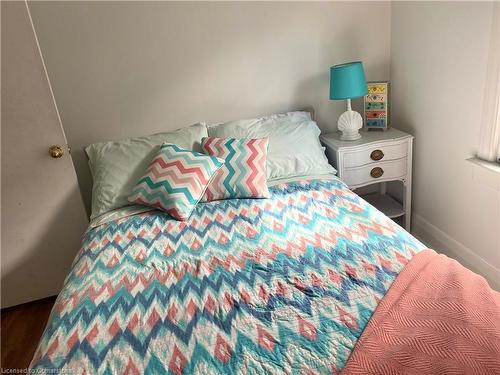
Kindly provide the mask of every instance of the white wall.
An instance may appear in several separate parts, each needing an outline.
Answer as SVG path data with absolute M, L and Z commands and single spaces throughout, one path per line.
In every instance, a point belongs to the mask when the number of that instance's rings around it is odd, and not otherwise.
M 498 191 L 472 176 L 478 173 L 465 159 L 474 155 L 477 147 L 491 20 L 491 3 L 385 2 L 270 3 L 112 2 L 31 2 L 30 7 L 73 156 L 86 203 L 90 201 L 90 178 L 82 148 L 89 143 L 144 134 L 182 127 L 197 121 L 220 121 L 310 106 L 316 107 L 319 124 L 324 130 L 333 130 L 344 103 L 328 101 L 328 75 L 330 65 L 351 60 L 363 60 L 369 81 L 392 79 L 392 124 L 415 135 L 414 204 L 414 232 L 432 246 L 453 256 L 493 280 L 498 279 L 500 264 L 500 200 Z
M 338 116 L 344 109 L 345 103 L 328 101 L 329 67 L 334 64 L 358 59 L 364 62 L 368 80 L 384 80 L 389 78 L 390 34 L 390 4 L 386 2 L 329 2 L 323 3 L 219 2 L 35 2 L 29 4 L 68 140 L 73 149 L 73 157 L 86 203 L 90 201 L 90 178 L 82 148 L 89 143 L 152 133 L 186 126 L 197 121 L 219 121 L 259 115 L 310 106 L 315 107 L 320 126 L 326 129 L 335 129 Z M 377 20 L 377 29 L 373 29 L 373 20 Z
M 391 68 L 393 121 L 394 125 L 415 135 L 413 194 L 413 207 L 414 213 L 413 230 L 417 236 L 435 248 L 459 260 L 471 268 L 485 275 L 500 291 L 500 192 L 480 179 L 481 171 L 465 159 L 475 155 L 478 145 L 492 17 L 492 3 L 484 2 L 396 2 L 392 4 L 391 49 Z

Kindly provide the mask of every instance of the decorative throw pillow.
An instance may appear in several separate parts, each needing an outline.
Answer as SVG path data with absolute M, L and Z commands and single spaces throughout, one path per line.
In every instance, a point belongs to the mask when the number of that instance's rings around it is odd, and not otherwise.
M 220 169 L 224 162 L 216 157 L 184 149 L 176 145 L 166 143 L 161 145 L 158 155 L 152 161 L 145 174 L 138 182 L 129 198 L 130 202 L 153 207 L 165 211 L 178 220 L 187 220 L 202 197 L 212 177 Z
M 315 122 L 311 120 L 309 114 L 301 112 L 294 112 L 290 113 L 253 119 L 232 121 L 221 124 L 208 126 L 208 137 L 231 138 L 269 138 L 269 145 L 267 155 L 267 177 L 268 181 L 293 177 L 314 176 L 326 174 L 335 174 L 335 170 L 329 163 L 319 139 L 321 131 Z
M 225 160 L 224 164 L 215 175 L 208 186 L 202 201 L 208 201 L 233 198 L 267 198 L 269 195 L 266 178 L 266 168 L 268 141 L 268 138 L 252 139 L 218 138 L 214 137 L 208 137 L 202 139 L 202 149 L 208 154 Z

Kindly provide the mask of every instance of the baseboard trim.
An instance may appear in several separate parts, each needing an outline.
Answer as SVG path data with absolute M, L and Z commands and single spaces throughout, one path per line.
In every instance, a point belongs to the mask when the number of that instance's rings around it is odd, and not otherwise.
M 473 271 L 485 277 L 493 289 L 500 291 L 500 270 L 495 267 L 479 256 L 470 249 L 450 236 L 434 225 L 429 222 L 418 214 L 413 213 L 412 218 L 412 234 L 427 246 L 456 260 Z

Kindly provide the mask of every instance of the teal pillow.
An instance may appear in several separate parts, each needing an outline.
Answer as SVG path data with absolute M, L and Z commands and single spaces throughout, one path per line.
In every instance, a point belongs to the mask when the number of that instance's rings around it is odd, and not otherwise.
M 205 125 L 197 124 L 190 127 L 170 132 L 154 134 L 149 136 L 110 142 L 98 143 L 88 146 L 85 150 L 89 159 L 89 164 L 93 177 L 92 200 L 92 209 L 91 220 L 111 210 L 132 204 L 127 199 L 135 185 L 159 150 L 160 145 L 164 143 L 172 143 L 186 149 L 201 152 L 201 144 L 202 138 L 207 137 L 207 130 Z

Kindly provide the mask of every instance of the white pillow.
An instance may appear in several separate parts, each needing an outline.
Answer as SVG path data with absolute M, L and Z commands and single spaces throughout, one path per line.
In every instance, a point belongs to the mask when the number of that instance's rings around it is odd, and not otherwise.
M 92 209 L 91 220 L 111 210 L 132 204 L 127 199 L 136 183 L 143 174 L 153 158 L 158 152 L 160 145 L 165 142 L 172 143 L 187 149 L 202 152 L 201 145 L 201 139 L 208 136 L 205 124 L 197 124 L 190 127 L 170 132 L 156 134 L 148 136 L 112 142 L 96 143 L 85 148 L 93 178 L 92 201 Z
M 268 137 L 269 141 L 267 165 L 267 180 L 273 180 L 298 176 L 332 174 L 336 173 L 335 169 L 329 164 L 322 146 L 319 140 L 320 130 L 314 121 L 312 121 L 308 112 L 291 112 L 284 114 L 273 115 L 261 118 L 233 121 L 215 125 L 208 125 L 209 136 L 214 137 L 226 138 L 230 137 L 237 138 L 261 138 Z

